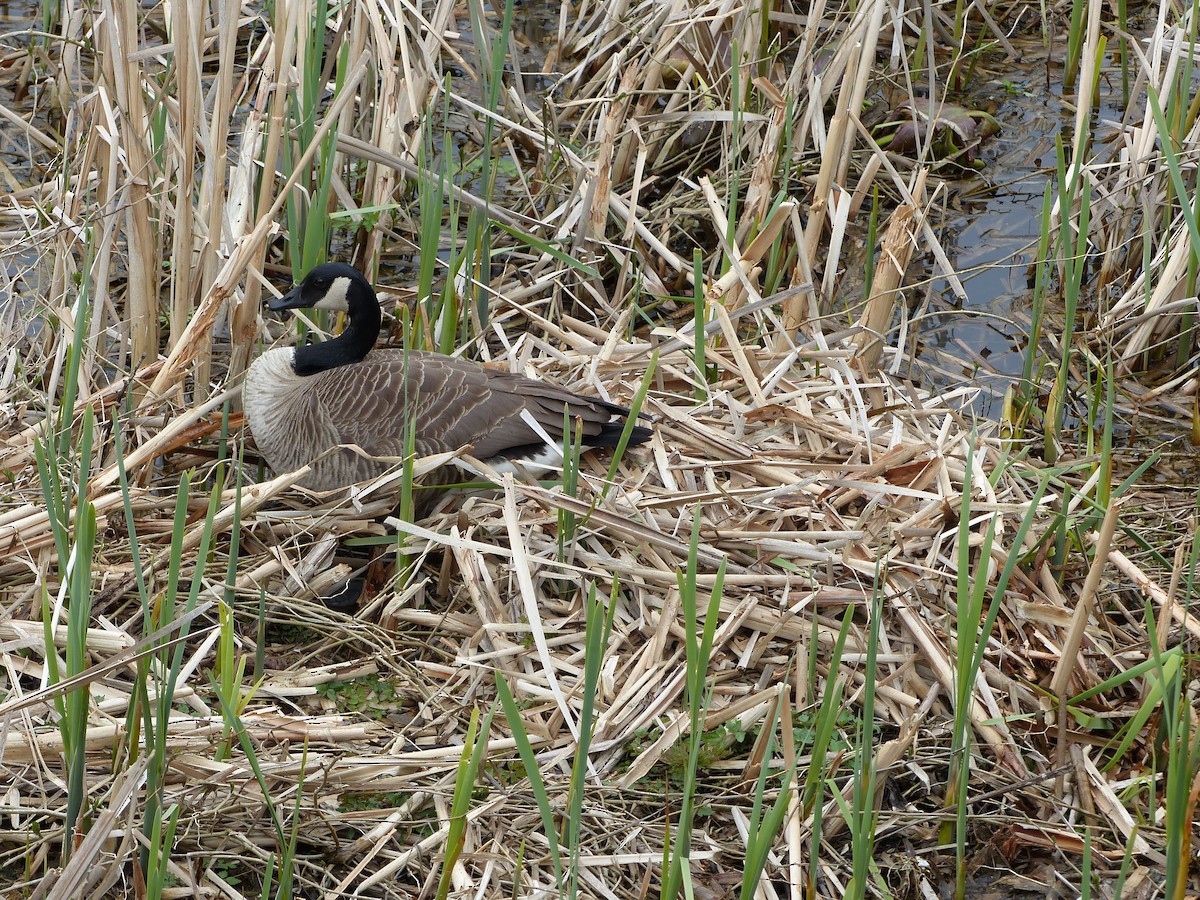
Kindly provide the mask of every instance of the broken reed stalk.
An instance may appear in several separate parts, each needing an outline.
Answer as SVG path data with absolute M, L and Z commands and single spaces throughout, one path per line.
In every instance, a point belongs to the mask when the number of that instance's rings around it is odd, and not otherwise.
M 927 169 L 921 169 L 917 174 L 916 183 L 911 192 L 912 201 L 899 205 L 891 216 L 882 241 L 880 255 L 875 267 L 871 293 L 859 322 L 862 331 L 857 340 L 858 351 L 855 358 L 856 365 L 867 380 L 874 379 L 882 355 L 885 340 L 891 324 L 896 303 L 902 299 L 901 289 L 906 271 L 914 250 L 921 225 Z

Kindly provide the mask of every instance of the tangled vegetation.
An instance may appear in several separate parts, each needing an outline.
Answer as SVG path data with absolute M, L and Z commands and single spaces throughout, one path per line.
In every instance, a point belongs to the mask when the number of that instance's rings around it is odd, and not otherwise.
M 1192 844 L 1200 762 L 1194 711 L 1197 389 L 1196 4 L 878 1 L 525 4 L 193 0 L 169 5 L 47 0 L 0 36 L 0 235 L 0 423 L 0 883 L 11 897 L 700 897 L 1171 896 L 1200 891 Z M 296 330 L 263 314 L 262 300 L 326 257 L 357 263 L 385 290 L 393 341 L 477 358 L 638 409 L 655 431 L 649 444 L 608 455 L 565 446 L 562 477 L 499 475 L 459 453 L 464 483 L 414 522 L 412 493 L 441 459 L 418 459 L 347 494 L 315 495 L 261 466 L 238 409 L 239 380 L 253 354 Z M 1027 301 L 1003 314 L 971 306 L 971 285 L 946 248 L 963 208 L 1004 190 L 988 171 L 1006 147 L 1027 152 L 1005 106 L 1018 93 L 1069 112 L 1031 171 L 1045 203 L 1022 262 Z M 1017 372 L 990 371 L 981 347 L 927 347 L 929 322 L 962 306 L 959 316 L 995 319 L 1017 349 Z M 979 393 L 996 390 L 995 417 L 980 416 Z M 314 316 L 303 332 L 330 333 L 339 323 Z

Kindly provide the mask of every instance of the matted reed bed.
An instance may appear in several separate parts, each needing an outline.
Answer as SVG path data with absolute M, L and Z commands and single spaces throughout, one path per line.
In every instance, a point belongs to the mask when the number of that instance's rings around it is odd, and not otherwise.
M 1199 761 L 1193 718 L 1194 465 L 1169 449 L 1194 423 L 1195 115 L 1186 40 L 1197 26 L 1173 7 L 1066 4 L 1034 20 L 1028 4 L 810 4 L 646 3 L 496 11 L 477 4 L 281 3 L 261 8 L 214 0 L 154 8 L 109 2 L 49 4 L 0 40 L 4 356 L 0 363 L 0 886 L 21 897 L 921 897 L 994 894 L 1183 896 L 1196 888 L 1190 845 Z M 295 329 L 260 314 L 263 297 L 331 252 L 366 267 L 384 290 L 395 342 L 460 353 L 634 407 L 655 434 L 645 446 L 565 457 L 564 474 L 497 475 L 469 457 L 410 460 L 393 475 L 337 495 L 314 495 L 260 466 L 237 407 L 240 377 L 252 355 Z M 1059 85 L 1127 82 L 1122 121 L 1099 120 L 1090 89 L 1077 96 L 1076 128 L 1048 169 L 1042 246 L 1036 248 L 1026 364 L 996 423 L 976 419 L 972 373 L 923 377 L 918 302 L 936 278 L 968 297 L 935 229 L 982 150 L 985 117 L 961 99 L 1042 34 Z M 952 95 L 964 114 L 926 117 L 909 155 L 863 119 L 885 89 L 906 95 L 906 119 Z M 414 503 L 424 473 L 450 463 L 470 485 Z M 353 573 L 364 585 L 349 612 L 333 599 Z M 1152 429 L 1157 448 L 1123 438 Z

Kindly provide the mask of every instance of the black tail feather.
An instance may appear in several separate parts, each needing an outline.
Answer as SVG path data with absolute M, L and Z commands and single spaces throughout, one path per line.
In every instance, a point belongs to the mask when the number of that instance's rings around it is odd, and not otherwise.
M 597 448 L 613 448 L 617 446 L 625 428 L 625 422 L 613 422 L 603 426 L 598 434 L 585 437 L 584 442 L 587 446 Z M 651 428 L 639 425 L 634 425 L 630 432 L 628 445 L 637 445 L 647 442 L 651 437 L 653 432 Z

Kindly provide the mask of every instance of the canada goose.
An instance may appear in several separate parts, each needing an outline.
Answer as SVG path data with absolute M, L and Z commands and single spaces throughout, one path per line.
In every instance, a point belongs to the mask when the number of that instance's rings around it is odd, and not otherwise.
M 494 463 L 548 456 L 545 440 L 528 420 L 532 419 L 552 440 L 562 441 L 565 410 L 572 421 L 581 420 L 585 447 L 616 447 L 629 410 L 603 400 L 581 396 L 558 386 L 486 368 L 474 362 L 431 352 L 373 349 L 381 328 L 381 310 L 374 290 L 362 273 L 347 264 L 329 263 L 313 268 L 298 286 L 268 304 L 272 311 L 307 307 L 347 311 L 350 322 L 340 336 L 317 344 L 266 351 L 249 366 L 243 386 L 243 409 L 261 453 L 276 472 L 289 472 L 311 462 L 312 470 L 299 484 L 314 490 L 331 490 L 384 473 L 404 456 L 406 423 L 411 423 L 417 456 L 468 448 L 474 457 Z M 650 438 L 650 429 L 634 425 L 628 442 L 641 443 Z

